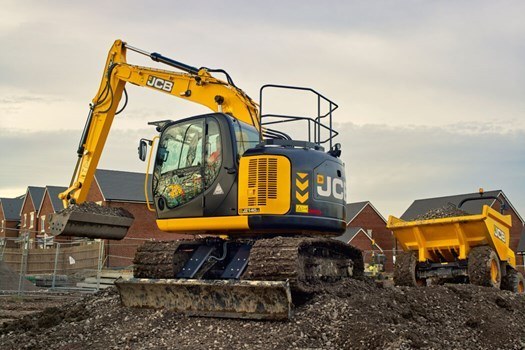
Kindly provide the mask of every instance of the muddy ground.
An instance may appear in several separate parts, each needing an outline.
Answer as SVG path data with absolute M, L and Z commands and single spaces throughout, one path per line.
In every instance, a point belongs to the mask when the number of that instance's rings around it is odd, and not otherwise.
M 25 292 L 25 294 L 20 296 L 15 293 L 4 294 L 0 294 L 0 330 L 4 323 L 16 320 L 28 315 L 37 313 L 49 307 L 58 307 L 62 306 L 69 301 L 77 300 L 83 297 L 81 294 L 61 293 L 48 293 L 43 291 L 41 292 Z
M 286 322 L 252 321 L 227 319 L 190 318 L 164 310 L 131 309 L 122 307 L 115 289 L 111 289 L 28 316 L 0 327 L 0 349 L 7 349 L 377 349 L 525 349 L 525 297 L 510 292 L 468 285 L 448 285 L 417 288 L 405 287 L 380 288 L 371 282 L 354 280 L 341 284 L 339 290 L 331 294 L 320 294 L 296 307 L 293 319 Z

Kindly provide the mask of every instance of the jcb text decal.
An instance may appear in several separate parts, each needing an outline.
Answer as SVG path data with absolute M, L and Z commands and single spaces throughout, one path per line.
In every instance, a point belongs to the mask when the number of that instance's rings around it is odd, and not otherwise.
M 316 189 L 319 196 L 325 197 L 329 197 L 333 196 L 334 198 L 339 200 L 344 199 L 344 183 L 343 179 L 339 178 L 333 178 L 329 176 L 322 175 L 318 174 L 317 177 L 317 184 Z
M 171 92 L 173 88 L 174 83 L 170 81 L 167 81 L 163 79 L 150 75 L 147 82 L 147 86 L 153 87 L 160 90 L 168 92 Z

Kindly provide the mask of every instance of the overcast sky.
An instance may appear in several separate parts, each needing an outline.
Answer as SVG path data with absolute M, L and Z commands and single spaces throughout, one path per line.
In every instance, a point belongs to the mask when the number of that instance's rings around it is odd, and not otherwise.
M 235 1 L 190 2 L 186 1 L 96 1 L 82 2 L 60 1 L 3 1 L 0 16 L 0 143 L 0 198 L 24 194 L 26 186 L 67 185 L 74 167 L 77 145 L 88 111 L 88 105 L 98 88 L 107 52 L 115 39 L 121 39 L 136 47 L 162 54 L 197 67 L 206 66 L 226 69 L 241 88 L 257 100 L 259 87 L 267 82 L 313 87 L 339 104 L 335 119 L 338 124 L 346 169 L 349 202 L 368 200 L 384 215 L 401 215 L 414 199 L 474 192 L 481 186 L 488 190 L 503 189 L 520 214 L 525 217 L 525 24 L 525 3 L 521 1 L 270 1 L 259 2 Z M 143 172 L 145 165 L 137 159 L 136 148 L 140 137 L 152 137 L 154 130 L 146 125 L 148 121 L 180 118 L 206 112 L 203 107 L 132 86 L 128 88 L 130 100 L 125 112 L 117 117 L 99 168 Z M 277 100 L 272 106 L 284 110 L 297 104 L 294 96 Z M 130 52 L 127 62 L 157 67 L 155 63 Z

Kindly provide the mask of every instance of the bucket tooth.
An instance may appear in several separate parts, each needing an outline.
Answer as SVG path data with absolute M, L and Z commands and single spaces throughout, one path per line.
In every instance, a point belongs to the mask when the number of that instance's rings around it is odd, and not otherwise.
M 130 307 L 140 307 L 171 310 L 191 316 L 220 317 L 265 320 L 284 320 L 290 318 L 292 300 L 290 288 L 288 281 L 256 281 L 222 280 L 170 279 L 139 279 L 135 278 L 125 279 L 120 278 L 115 282 L 120 294 L 122 305 Z

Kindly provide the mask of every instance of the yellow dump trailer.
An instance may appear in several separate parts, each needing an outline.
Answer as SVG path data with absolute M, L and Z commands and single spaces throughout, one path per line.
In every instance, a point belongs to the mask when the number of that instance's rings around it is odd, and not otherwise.
M 405 285 L 416 286 L 426 285 L 427 279 L 467 282 L 478 285 L 490 286 L 522 293 L 524 289 L 523 276 L 516 269 L 516 261 L 515 254 L 509 246 L 510 240 L 511 216 L 501 214 L 488 206 L 484 205 L 481 214 L 458 216 L 424 220 L 404 221 L 390 215 L 387 226 L 394 234 L 404 252 L 396 257 L 396 262 L 394 272 L 394 281 L 396 285 Z

